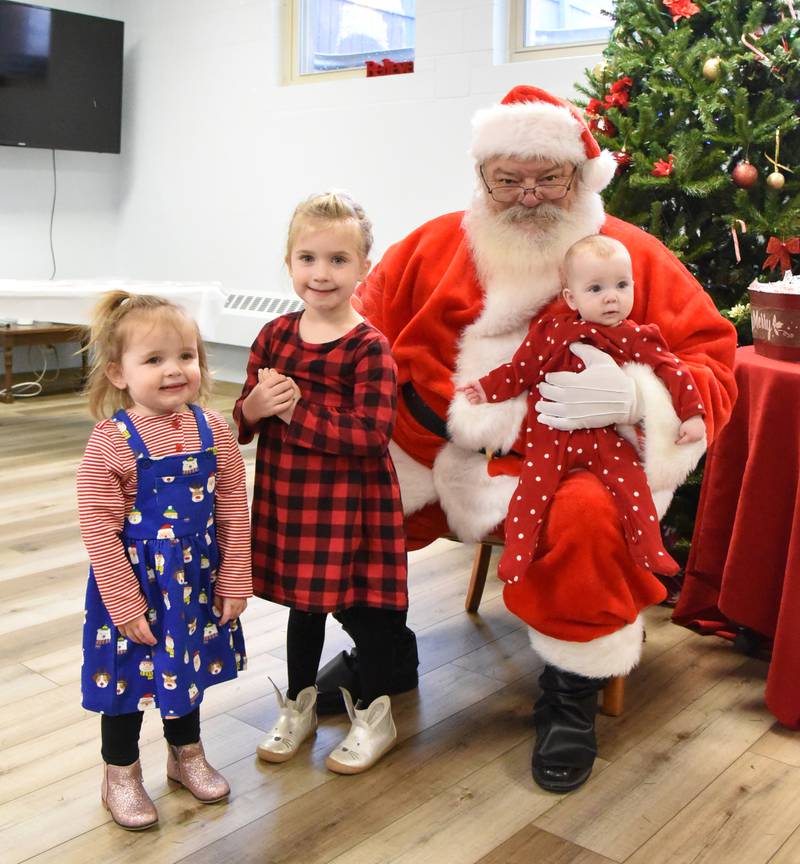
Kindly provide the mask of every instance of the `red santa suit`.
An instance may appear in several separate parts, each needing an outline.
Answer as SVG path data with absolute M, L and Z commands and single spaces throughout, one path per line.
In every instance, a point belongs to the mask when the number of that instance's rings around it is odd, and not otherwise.
M 464 541 L 478 541 L 504 521 L 520 469 L 513 456 L 487 461 L 482 451 L 523 452 L 525 397 L 473 407 L 455 388 L 510 360 L 536 314 L 547 317 L 561 310 L 559 266 L 570 244 L 597 231 L 622 241 L 631 255 L 636 292 L 631 318 L 658 325 L 668 347 L 690 368 L 706 411 L 707 440 L 727 421 L 735 394 L 733 372 L 735 332 L 690 273 L 658 240 L 637 228 L 604 214 L 598 191 L 610 181 L 616 166 L 610 155 L 604 160 L 585 126 L 561 108 L 528 104 L 495 106 L 476 116 L 472 150 L 477 163 L 497 154 L 548 157 L 580 166 L 579 187 L 582 191 L 551 235 L 534 243 L 525 234 L 494 230 L 482 211 L 478 195 L 469 214 L 451 213 L 427 223 L 388 250 L 357 292 L 355 305 L 389 340 L 397 366 L 401 397 L 391 449 L 400 481 L 410 548 L 418 548 L 451 531 Z M 559 596 L 559 604 L 541 612 L 532 598 L 504 596 L 509 609 L 531 625 L 531 644 L 548 664 L 591 678 L 626 674 L 639 660 L 643 629 L 636 611 L 665 598 L 661 583 L 631 560 L 612 496 L 593 476 L 583 471 L 568 475 L 552 498 L 526 578 Z M 674 489 L 684 480 L 704 451 L 705 443 L 675 446 L 679 422 L 666 389 L 646 364 L 628 363 L 623 369 L 636 383 L 644 436 L 642 459 L 659 516 L 664 514 Z M 445 440 L 430 416 L 447 423 Z M 584 514 L 593 513 L 589 531 Z M 636 443 L 633 429 L 624 433 Z
M 632 445 L 607 427 L 561 432 L 537 421 L 538 384 L 549 371 L 581 371 L 584 363 L 568 349 L 571 343 L 582 342 L 603 350 L 619 364 L 633 360 L 650 366 L 669 391 L 675 412 L 681 421 L 705 413 L 689 369 L 666 346 L 656 325 L 639 325 L 629 320 L 610 326 L 583 321 L 574 311 L 548 319 L 536 318 L 512 360 L 482 377 L 479 382 L 490 402 L 505 401 L 526 392 L 527 408 L 520 478 L 508 509 L 504 550 L 497 573 L 507 583 L 509 594 L 529 590 L 523 577 L 533 558 L 548 504 L 562 480 L 572 471 L 583 469 L 594 475 L 610 492 L 618 509 L 631 558 L 642 568 L 671 576 L 681 569 L 664 548 L 655 509 L 639 455 Z

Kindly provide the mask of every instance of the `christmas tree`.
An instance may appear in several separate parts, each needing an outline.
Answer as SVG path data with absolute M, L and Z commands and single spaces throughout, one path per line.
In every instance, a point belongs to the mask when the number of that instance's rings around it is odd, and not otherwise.
M 605 194 L 607 212 L 636 224 L 660 238 L 686 265 L 740 330 L 743 341 L 750 341 L 746 288 L 754 279 L 800 266 L 800 19 L 790 0 L 754 3 L 749 0 L 712 0 L 696 4 L 690 0 L 616 0 L 613 16 L 616 22 L 603 61 L 588 74 L 587 84 L 578 86 L 587 98 L 585 109 L 599 144 L 615 152 L 621 168 Z
M 614 151 L 620 167 L 605 195 L 606 211 L 639 226 L 661 239 L 683 262 L 737 327 L 741 344 L 751 341 L 747 287 L 754 279 L 775 280 L 793 265 L 800 270 L 800 17 L 791 0 L 756 2 L 749 0 L 616 0 L 613 13 L 615 23 L 603 61 L 587 74 L 587 83 L 579 85 L 589 123 L 601 146 Z M 686 561 L 699 491 L 700 473 L 696 472 L 676 496 L 665 520 L 665 537 L 676 559 Z

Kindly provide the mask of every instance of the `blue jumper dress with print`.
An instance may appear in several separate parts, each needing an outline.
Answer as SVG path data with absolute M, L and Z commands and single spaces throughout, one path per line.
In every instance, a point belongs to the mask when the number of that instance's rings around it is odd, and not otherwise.
M 119 537 L 148 604 L 146 615 L 157 644 L 153 646 L 141 645 L 123 637 L 114 625 L 102 601 L 91 568 L 88 582 L 83 643 L 82 691 L 85 709 L 112 715 L 125 714 L 157 706 L 164 717 L 180 717 L 194 710 L 201 703 L 205 688 L 236 677 L 246 663 L 243 633 L 238 619 L 220 627 L 214 605 L 214 587 L 219 561 L 214 522 L 216 459 L 213 434 L 201 409 L 191 405 L 201 439 L 201 451 L 152 458 L 128 414 L 122 410 L 112 418 L 136 457 L 137 498 Z

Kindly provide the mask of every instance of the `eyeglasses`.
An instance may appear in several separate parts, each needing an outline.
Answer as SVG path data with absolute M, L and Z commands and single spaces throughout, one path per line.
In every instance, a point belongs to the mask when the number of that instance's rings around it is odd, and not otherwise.
M 544 201 L 551 201 L 563 199 L 570 190 L 578 168 L 574 168 L 568 183 L 539 183 L 532 187 L 526 187 L 519 185 L 500 185 L 492 187 L 487 182 L 481 165 L 479 169 L 481 177 L 488 193 L 494 200 L 503 203 L 509 203 L 515 201 L 521 201 L 526 194 L 533 193 L 537 200 Z

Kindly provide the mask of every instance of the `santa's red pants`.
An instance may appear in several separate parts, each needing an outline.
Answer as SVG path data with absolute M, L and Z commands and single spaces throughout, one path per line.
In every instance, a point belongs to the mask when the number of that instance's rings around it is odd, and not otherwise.
M 610 634 L 633 622 L 643 609 L 664 599 L 667 591 L 655 576 L 633 562 L 626 544 L 617 508 L 610 493 L 597 478 L 585 471 L 569 474 L 559 486 L 550 504 L 540 533 L 536 556 L 520 581 L 505 587 L 503 597 L 508 609 L 540 633 L 560 640 L 584 642 Z M 438 504 L 433 504 L 411 515 L 405 522 L 409 549 L 421 548 L 436 538 L 449 533 L 446 520 Z

